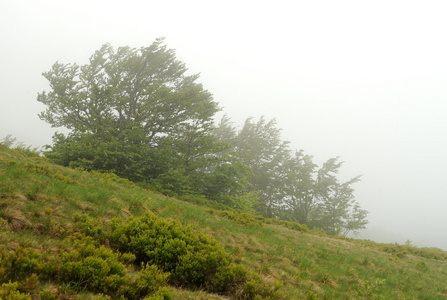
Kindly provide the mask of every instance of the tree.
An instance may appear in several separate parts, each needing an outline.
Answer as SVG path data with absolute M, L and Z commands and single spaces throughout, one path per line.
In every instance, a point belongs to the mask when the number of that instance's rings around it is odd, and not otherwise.
M 243 127 L 238 134 L 237 139 L 236 149 L 238 156 L 245 165 L 250 168 L 252 173 L 248 178 L 250 185 L 250 191 L 256 192 L 259 198 L 259 202 L 255 208 L 258 212 L 267 217 L 272 217 L 276 216 L 279 208 L 282 204 L 285 192 L 283 183 L 285 176 L 286 163 L 290 155 L 290 150 L 288 146 L 288 142 L 282 142 L 280 135 L 280 129 L 276 128 L 276 121 L 272 120 L 268 122 L 262 116 L 258 122 L 254 123 L 251 118 L 247 119 Z
M 354 190 L 352 185 L 361 180 L 359 175 L 341 184 L 337 177 L 338 171 L 342 164 L 338 158 L 332 158 L 325 162 L 320 170 L 318 170 L 316 188 L 317 205 L 312 214 L 312 219 L 311 224 L 321 228 L 329 234 L 334 235 L 345 234 L 350 231 L 360 229 L 367 223 L 366 218 L 367 212 L 360 209 L 353 194 Z
M 352 232 L 356 237 L 358 234 L 358 230 L 366 228 L 365 226 L 370 222 L 366 219 L 366 218 L 368 214 L 368 211 L 361 209 L 358 203 L 355 202 L 353 206 L 349 217 L 346 223 L 341 234 L 345 236 L 350 232 Z
M 254 205 L 257 201 L 256 192 L 250 191 L 250 183 L 248 180 L 252 173 L 250 168 L 244 164 L 236 151 L 236 129 L 228 116 L 223 116 L 221 120 L 213 130 L 213 135 L 216 140 L 219 147 L 211 157 L 208 157 L 208 163 L 203 166 L 200 170 L 201 172 L 197 174 L 197 186 L 207 198 L 224 204 L 244 212 L 252 213 Z
M 227 115 L 224 115 L 214 130 L 214 135 L 220 142 L 228 145 L 228 151 L 235 151 L 234 147 L 236 146 L 237 140 L 237 130 L 234 125 L 234 124 L 231 120 Z
M 49 81 L 51 91 L 38 94 L 38 101 L 46 105 L 47 109 L 40 114 L 40 118 L 55 127 L 66 127 L 72 131 L 66 136 L 58 133 L 54 137 L 54 143 L 47 155 L 61 164 L 114 172 L 121 176 L 140 181 L 155 177 L 181 165 L 186 168 L 213 149 L 210 139 L 214 115 L 218 110 L 217 103 L 213 101 L 211 94 L 196 82 L 198 75 L 185 75 L 187 70 L 184 64 L 176 59 L 174 51 L 166 48 L 163 44 L 163 39 L 157 39 L 151 46 L 139 48 L 121 47 L 115 51 L 109 44 L 103 46 L 91 56 L 89 64 L 85 65 L 55 63 L 50 71 L 42 74 Z M 202 140 L 210 140 L 205 148 Z
M 287 165 L 287 172 L 285 180 L 285 184 L 286 196 L 284 200 L 283 215 L 284 218 L 291 221 L 295 221 L 304 224 L 309 224 L 309 216 L 311 212 L 317 205 L 316 190 L 316 180 L 314 177 L 317 165 L 312 162 L 312 157 L 304 154 L 302 150 L 295 152 L 295 156 L 291 157 Z

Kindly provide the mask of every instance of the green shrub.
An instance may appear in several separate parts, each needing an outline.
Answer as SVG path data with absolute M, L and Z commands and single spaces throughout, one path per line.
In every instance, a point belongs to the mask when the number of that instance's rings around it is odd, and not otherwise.
M 315 292 L 309 290 L 306 295 L 306 299 L 309 300 L 317 300 L 318 298 L 316 293 L 315 295 Z
M 420 271 L 427 272 L 425 271 L 429 271 L 429 267 L 427 265 L 424 261 L 418 261 L 416 264 L 416 268 Z
M 216 240 L 210 237 L 200 233 L 196 234 L 190 226 L 183 226 L 177 221 L 161 219 L 150 213 L 147 213 L 139 218 L 130 218 L 125 224 L 120 220 L 116 219 L 112 221 L 112 231 L 110 237 L 110 244 L 121 252 L 131 252 L 135 254 L 137 264 L 142 262 L 157 265 L 162 271 L 171 273 L 170 281 L 175 284 L 180 286 L 203 287 L 208 284 L 209 278 L 213 278 L 217 269 L 221 266 L 229 265 L 232 260 L 229 254 L 226 253 L 223 248 L 218 245 Z
M 93 238 L 99 242 L 104 243 L 107 238 L 107 237 L 104 231 L 103 225 L 99 220 L 95 219 L 91 219 L 86 216 L 88 215 L 81 215 L 76 213 L 73 217 L 74 221 L 75 227 L 78 230 L 82 233 Z
M 52 175 L 53 172 L 50 170 L 48 165 L 36 164 L 28 162 L 24 165 L 24 169 L 31 172 L 38 174 L 42 174 L 48 176 Z
M 42 270 L 44 268 L 44 264 L 41 259 L 41 255 L 36 251 L 30 248 L 25 248 L 18 246 L 15 251 L 9 253 L 5 253 L 4 249 L 0 249 L 0 283 L 4 283 L 10 281 L 19 281 L 23 280 L 27 278 L 33 274 L 39 274 Z
M 394 245 L 386 246 L 385 246 L 383 250 L 399 258 L 403 258 L 406 257 L 407 253 L 407 251 L 405 247 L 401 245 L 397 244 Z
M 164 287 L 160 289 L 153 295 L 147 296 L 142 300 L 172 300 L 172 295 L 170 291 L 165 287 Z
M 279 299 L 283 298 L 283 294 L 278 290 L 282 287 L 282 283 L 279 281 L 275 281 L 274 285 L 270 285 L 263 283 L 258 274 L 254 273 L 251 273 L 251 279 L 244 284 L 242 295 L 238 298 L 247 299 Z
M 279 285 L 267 285 L 263 283 L 257 274 L 248 272 L 244 266 L 234 264 L 232 258 L 217 242 L 214 238 L 202 233 L 195 233 L 191 226 L 183 226 L 178 221 L 164 219 L 156 216 L 151 213 L 147 213 L 138 218 L 130 217 L 125 223 L 120 219 L 113 219 L 106 231 L 98 221 L 88 219 L 86 216 L 75 216 L 78 226 L 83 233 L 91 235 L 90 239 L 100 239 L 109 243 L 110 247 L 124 254 L 120 256 L 120 261 L 134 261 L 142 266 L 141 271 L 134 280 L 128 281 L 126 287 L 121 286 L 119 294 L 132 299 L 136 299 L 155 292 L 150 299 L 170 299 L 170 294 L 159 289 L 165 285 L 167 280 L 174 285 L 187 288 L 200 289 L 245 299 L 250 299 L 260 296 L 273 299 L 280 298 Z M 100 288 L 99 281 L 94 281 L 93 286 L 89 286 L 81 281 L 82 274 L 79 270 L 84 271 L 86 262 L 82 255 L 78 254 L 79 250 L 74 250 L 70 256 L 66 254 L 65 263 L 70 265 L 70 269 L 62 274 L 79 274 L 74 278 L 68 278 L 82 286 L 86 286 L 93 290 L 107 292 L 108 289 Z M 105 263 L 96 258 L 88 262 L 97 265 L 97 272 L 103 271 L 94 278 L 107 277 L 108 270 Z M 89 245 L 89 254 L 93 253 L 93 248 Z M 112 290 L 116 290 L 118 286 L 113 286 Z
M 51 292 L 51 291 L 44 289 L 40 291 L 39 295 L 41 300 L 56 300 L 57 298 L 58 297 Z
M 141 269 L 133 282 L 132 282 L 125 288 L 124 295 L 129 299 L 140 299 L 148 295 L 152 295 L 162 289 L 166 287 L 167 281 L 170 273 L 165 273 L 159 270 L 157 266 L 153 265 L 147 264 L 142 263 Z M 159 292 L 169 297 L 170 297 L 171 293 L 167 290 L 167 292 Z M 165 297 L 160 299 L 166 299 Z
M 117 219 L 112 220 L 110 239 L 111 246 L 122 252 L 131 252 L 135 254 L 137 263 L 156 264 L 162 271 L 170 273 L 170 282 L 174 285 L 193 288 L 200 288 L 245 299 L 252 299 L 259 296 L 275 299 L 280 298 L 279 285 L 265 285 L 256 274 L 249 273 L 242 265 L 234 265 L 232 257 L 219 245 L 215 239 L 202 233 L 195 233 L 190 226 L 183 226 L 176 221 L 162 219 L 150 213 L 146 214 L 139 218 L 131 218 L 125 223 Z
M 382 295 L 378 293 L 378 289 L 385 284 L 386 280 L 378 278 L 373 282 L 366 280 L 364 282 L 364 287 L 362 288 L 357 290 L 357 295 L 363 298 L 364 299 L 382 299 Z
M 227 291 L 231 291 L 235 292 L 239 286 L 243 285 L 248 279 L 249 273 L 245 267 L 241 265 L 232 264 L 222 267 L 216 272 L 216 276 L 213 279 L 211 284 L 213 288 L 212 292 L 223 293 Z
M 42 174 L 54 179 L 62 181 L 63 183 L 72 184 L 76 183 L 76 181 L 75 181 L 69 177 L 66 176 L 61 174 L 54 171 L 49 168 L 49 165 L 31 163 L 29 162 L 24 165 L 24 169 L 30 172 L 32 172 L 38 174 Z
M 84 237 L 73 241 L 74 249 L 70 251 L 61 253 L 60 278 L 62 282 L 71 283 L 76 291 L 85 288 L 91 291 L 109 294 L 118 290 L 126 281 L 125 275 L 126 275 L 125 265 L 120 260 L 120 256 L 109 248 L 96 245 L 91 237 Z
M 3 283 L 0 287 L 0 299 L 11 300 L 31 300 L 31 295 L 22 293 L 18 290 L 20 285 L 18 282 L 10 282 L 8 283 Z

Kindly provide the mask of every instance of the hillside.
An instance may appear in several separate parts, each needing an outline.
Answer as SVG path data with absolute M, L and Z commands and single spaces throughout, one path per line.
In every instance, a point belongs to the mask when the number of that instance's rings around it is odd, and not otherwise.
M 102 174 L 64 168 L 50 163 L 45 159 L 26 149 L 9 149 L 0 143 L 0 243 L 2 250 L 0 257 L 0 298 L 13 299 L 110 299 L 115 297 L 165 299 L 224 299 L 237 298 L 310 299 L 447 299 L 447 252 L 434 248 L 418 248 L 394 244 L 385 244 L 328 236 L 320 232 L 313 232 L 298 224 L 275 221 L 248 215 L 240 215 L 230 211 L 226 212 L 164 196 L 141 188 L 112 174 Z M 122 237 L 129 232 L 139 232 L 144 220 L 160 226 L 164 239 L 159 245 L 165 249 L 138 252 L 135 246 L 124 244 Z M 125 267 L 116 272 L 113 283 L 102 279 L 103 274 L 94 274 L 96 264 L 88 265 L 95 255 L 96 263 L 104 260 L 110 265 Z M 182 268 L 174 266 L 169 277 L 160 271 L 173 261 L 183 262 L 187 255 L 192 255 Z M 186 254 L 180 258 L 171 256 L 177 250 L 174 241 L 189 240 L 185 247 Z M 158 264 L 158 272 L 146 265 L 142 269 L 139 263 L 151 261 L 155 264 L 159 261 L 157 255 L 167 257 L 165 262 Z M 138 295 L 119 286 L 118 282 L 135 286 L 145 286 Z M 67 276 L 84 267 L 90 270 L 78 281 Z M 155 239 L 148 230 L 140 241 Z M 146 261 L 142 257 L 150 253 L 156 256 Z M 167 254 L 166 245 L 170 245 L 172 239 L 172 251 Z M 97 254 L 89 244 L 101 250 Z M 208 260 L 207 248 L 213 253 Z M 80 263 L 70 265 L 70 259 Z M 207 268 L 212 263 L 217 266 Z

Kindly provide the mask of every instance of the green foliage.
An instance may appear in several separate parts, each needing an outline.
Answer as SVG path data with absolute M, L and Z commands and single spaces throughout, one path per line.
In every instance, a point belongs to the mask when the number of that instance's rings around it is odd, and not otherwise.
M 18 290 L 20 285 L 18 282 L 10 282 L 8 283 L 3 283 L 0 287 L 0 299 L 11 300 L 31 300 L 31 295 L 22 293 Z
M 29 157 L 39 157 L 40 155 L 38 148 L 32 148 L 31 146 L 27 146 L 22 142 L 17 142 L 17 138 L 16 138 L 9 134 L 7 136 L 0 140 L 0 150 L 2 149 L 6 149 L 10 148 L 10 149 L 14 148 L 16 150 Z
M 330 158 L 319 170 L 317 165 L 312 162 L 312 157 L 304 154 L 302 150 L 292 155 L 289 147 L 289 143 L 281 140 L 280 131 L 276 126 L 276 120 L 267 121 L 262 117 L 255 123 L 252 118 L 248 118 L 240 131 L 236 132 L 229 122 L 228 118 L 223 118 L 215 132 L 216 136 L 220 141 L 227 142 L 231 148 L 234 161 L 240 161 L 249 171 L 245 173 L 248 184 L 245 185 L 248 192 L 255 193 L 257 201 L 248 202 L 264 217 L 284 220 L 304 224 L 312 228 L 321 228 L 327 233 L 333 235 L 341 234 L 345 235 L 349 232 L 356 232 L 367 224 L 367 212 L 362 210 L 354 198 L 352 185 L 358 181 L 360 177 L 356 177 L 345 183 L 340 183 L 336 176 L 342 164 L 337 158 Z M 232 203 L 230 207 L 237 207 L 237 203 Z
M 150 182 L 153 188 L 161 193 L 169 196 L 173 196 L 190 195 L 194 193 L 193 185 L 190 178 L 186 173 L 185 168 L 180 168 L 176 169 L 172 169 L 160 175 L 155 179 Z
M 316 294 L 312 291 L 308 291 L 306 295 L 306 299 L 309 300 L 317 300 L 318 298 Z
M 36 274 L 43 278 L 50 279 L 60 283 L 64 283 L 75 293 L 84 290 L 116 296 L 123 295 L 131 299 L 137 299 L 153 294 L 166 285 L 169 274 L 162 273 L 154 266 L 147 265 L 143 266 L 134 279 L 128 276 L 125 264 L 133 262 L 136 257 L 132 254 L 119 254 L 103 245 L 99 245 L 93 238 L 84 236 L 78 233 L 73 236 L 58 258 L 48 261 L 39 253 L 31 249 L 19 247 L 13 252 L 7 254 L 1 249 L 0 256 L 0 283 L 4 283 L 0 291 L 0 295 L 6 295 L 4 299 L 31 299 L 29 294 L 35 295 L 39 294 L 41 299 L 57 299 L 50 291 L 43 290 L 39 292 L 39 283 Z M 169 291 L 161 291 L 159 295 L 169 298 Z M 6 284 L 14 280 L 15 284 Z M 20 292 L 26 292 L 27 296 Z
M 74 213 L 73 219 L 78 230 L 84 234 L 94 238 L 97 241 L 104 243 L 107 237 L 105 232 L 104 231 L 103 224 L 97 219 L 88 218 L 88 216 L 84 214 L 85 215 L 81 215 L 76 213 L 75 215 Z
M 169 273 L 165 273 L 159 270 L 157 266 L 153 265 L 147 264 L 142 263 L 141 268 L 136 277 L 125 289 L 124 295 L 128 299 L 141 299 L 147 295 L 154 295 L 148 298 L 154 297 L 153 299 L 161 298 L 162 299 L 170 299 L 171 293 L 164 288 L 167 283 L 169 277 Z M 160 289 L 164 289 L 161 292 Z
M 0 144 L 6 148 L 12 148 L 15 143 L 16 143 L 17 139 L 10 134 L 7 135 L 7 136 L 0 140 Z
M 279 290 L 282 286 L 281 282 L 277 281 L 272 285 L 267 285 L 262 283 L 258 275 L 253 273 L 250 280 L 245 283 L 243 289 L 243 293 L 242 297 L 246 299 L 279 299 L 283 297 L 283 294 Z
M 48 165 L 37 164 L 31 163 L 26 163 L 24 167 L 25 170 L 39 174 L 42 174 L 48 176 L 52 175 L 52 173 L 50 170 Z
M 300 151 L 296 151 L 294 156 L 291 156 L 286 163 L 285 176 L 283 183 L 286 196 L 284 199 L 285 208 L 280 211 L 280 217 L 286 220 L 298 222 L 304 224 L 309 224 L 312 211 L 315 209 L 317 201 L 316 194 L 316 181 L 315 174 L 317 165 L 312 162 L 312 157 L 304 154 L 302 150 Z
M 313 219 L 310 223 L 311 227 L 317 227 L 321 228 L 327 233 L 331 235 L 345 235 L 351 231 L 355 231 L 364 227 L 367 223 L 366 219 L 367 212 L 361 209 L 356 202 L 353 194 L 354 190 L 351 186 L 360 180 L 360 176 L 355 177 L 341 184 L 336 176 L 343 163 L 338 158 L 332 158 L 326 161 L 317 173 L 317 178 L 315 192 L 318 201 L 315 208 L 311 214 Z
M 407 254 L 407 252 L 406 247 L 400 246 L 402 245 L 394 244 L 396 245 L 385 246 L 383 249 L 384 251 L 396 256 L 399 258 L 404 258 Z
M 158 274 L 149 262 L 150 270 L 143 271 L 154 279 L 145 285 L 144 281 L 137 284 L 153 292 L 147 295 L 140 291 L 141 298 L 151 299 L 168 299 L 172 298 L 179 299 L 206 299 L 220 297 L 209 293 L 216 293 L 232 299 L 263 298 L 282 298 L 276 292 L 282 291 L 285 299 L 303 299 L 310 290 L 320 299 L 362 298 L 373 288 L 374 282 L 364 283 L 371 278 L 387 278 L 386 283 L 378 287 L 370 296 L 397 299 L 436 299 L 445 297 L 446 267 L 447 252 L 436 248 L 418 248 L 410 245 L 384 244 L 319 234 L 298 223 L 252 215 L 240 214 L 222 204 L 197 195 L 191 196 L 191 202 L 214 203 L 226 208 L 229 212 L 221 213 L 222 217 L 236 220 L 234 224 L 221 219 L 219 213 L 207 214 L 206 209 L 144 190 L 113 174 L 102 174 L 68 170 L 49 164 L 42 158 L 31 157 L 15 149 L 0 150 L 0 214 L 6 219 L 0 219 L 0 271 L 2 283 L 18 282 L 15 292 L 37 299 L 71 298 L 88 299 L 118 299 L 130 293 L 129 287 L 136 286 L 136 278 L 143 278 L 141 264 L 128 265 L 137 260 L 134 253 L 120 253 L 114 248 L 108 249 L 118 257 L 117 262 L 124 266 L 125 273 L 123 281 L 119 275 L 108 293 L 100 294 L 87 284 L 82 285 L 77 281 L 61 281 L 62 254 L 79 250 L 73 241 L 68 243 L 70 235 L 83 242 L 78 232 L 91 236 L 91 243 L 98 249 L 111 246 L 112 217 L 124 217 L 123 222 L 135 212 L 131 207 L 140 206 L 138 213 L 149 210 L 194 225 L 193 235 L 197 238 L 199 231 L 210 233 L 230 253 L 236 255 L 228 265 L 221 266 L 206 279 L 207 285 L 202 287 L 177 285 L 168 277 L 169 291 L 162 282 L 158 289 L 155 282 L 158 276 L 167 276 L 157 264 Z M 78 183 L 70 184 L 45 175 L 46 169 L 55 174 L 63 174 Z M 99 250 L 88 258 L 93 262 L 100 262 L 105 259 L 100 256 L 103 251 Z M 21 230 L 11 230 L 11 226 L 19 218 L 25 222 Z M 85 258 L 79 258 L 81 271 L 89 266 Z M 192 278 L 199 268 L 190 267 L 186 274 Z M 405 252 L 405 259 L 394 259 L 395 253 Z M 236 224 L 240 219 L 241 223 L 260 222 L 262 226 Z M 272 282 L 275 277 L 285 286 L 280 288 Z M 193 254 L 183 261 L 194 264 Z M 211 257 L 206 257 L 197 264 L 205 264 Z M 70 219 L 76 212 L 87 214 L 75 216 L 74 221 Z M 188 251 L 202 248 L 186 246 Z M 102 270 L 103 265 L 99 264 L 95 270 Z M 61 229 L 65 229 L 65 234 L 57 234 Z M 171 248 L 166 247 L 166 253 L 171 252 Z M 18 251 L 17 245 L 24 249 Z M 15 280 L 11 276 L 22 279 Z
M 247 167 L 251 169 L 251 174 L 247 177 L 250 184 L 247 191 L 253 191 L 258 193 L 257 195 L 260 201 L 256 205 L 257 212 L 268 218 L 275 217 L 284 197 L 282 180 L 285 166 L 284 163 L 290 155 L 289 142 L 283 142 L 280 137 L 280 131 L 276 126 L 276 121 L 272 120 L 267 122 L 262 116 L 259 121 L 255 123 L 251 118 L 247 119 L 243 127 L 237 136 L 235 149 L 239 158 Z
M 336 158 L 331 158 L 318 170 L 311 157 L 298 150 L 292 156 L 288 141 L 283 141 L 275 120 L 268 121 L 262 116 L 258 121 L 248 118 L 238 132 L 227 117 L 223 117 L 218 126 L 214 125 L 213 118 L 219 108 L 212 95 L 197 82 L 198 75 L 186 75 L 187 70 L 184 64 L 176 59 L 175 51 L 166 48 L 163 39 L 157 39 L 148 47 L 135 48 L 121 47 L 115 50 L 110 44 L 104 45 L 91 56 L 88 64 L 84 65 L 55 63 L 49 71 L 42 74 L 50 83 L 50 91 L 39 93 L 37 100 L 47 107 L 38 117 L 55 127 L 64 127 L 72 131 L 67 135 L 56 133 L 53 137 L 53 145 L 47 147 L 46 157 L 59 164 L 89 171 L 114 174 L 172 197 L 200 196 L 245 213 L 257 213 L 269 218 L 275 218 L 305 224 L 312 228 L 317 227 L 332 235 L 345 235 L 365 227 L 367 214 L 354 199 L 352 185 L 358 181 L 358 176 L 343 184 L 335 177 L 342 163 Z M 71 184 L 67 177 L 33 165 L 32 170 Z M 10 145 L 16 141 L 9 137 L 4 139 L 4 143 Z
M 173 300 L 171 292 L 169 291 L 167 287 L 162 287 L 152 295 L 147 296 L 142 300 Z
M 429 271 L 429 267 L 427 265 L 424 261 L 418 261 L 416 264 L 416 268 L 420 271 L 425 272 Z
M 59 180 L 64 183 L 71 184 L 73 184 L 77 182 L 71 179 L 71 178 L 61 174 L 55 171 L 50 169 L 48 165 L 31 163 L 32 162 L 29 162 L 24 165 L 24 169 L 30 172 L 32 172 L 38 174 L 42 174 L 49 177 L 53 179 Z
M 57 163 L 68 166 L 113 173 L 136 182 L 154 179 L 170 170 L 185 167 L 189 172 L 201 167 L 208 154 L 214 151 L 214 139 L 211 134 L 213 116 L 218 110 L 217 103 L 213 101 L 211 94 L 196 82 L 198 75 L 185 75 L 187 70 L 184 64 L 176 59 L 175 52 L 163 45 L 163 39 L 158 39 L 148 47 L 139 48 L 121 47 L 116 50 L 108 44 L 104 45 L 91 56 L 89 64 L 83 65 L 55 63 L 50 70 L 42 75 L 50 82 L 51 91 L 39 93 L 37 100 L 48 107 L 38 116 L 55 127 L 65 127 L 73 131 L 67 135 L 55 134 L 53 144 L 45 154 Z
M 41 300 L 57 300 L 57 296 L 53 294 L 50 290 L 48 290 L 44 289 L 40 291 L 39 295 Z
M 147 213 L 139 218 L 131 218 L 125 223 L 118 219 L 113 220 L 112 229 L 110 236 L 110 244 L 121 252 L 130 252 L 135 254 L 137 263 L 143 262 L 157 265 L 165 272 L 171 272 L 170 281 L 178 285 L 188 286 L 205 287 L 208 282 L 208 278 L 212 278 L 219 267 L 227 265 L 231 262 L 230 256 L 219 246 L 215 240 L 201 233 L 197 234 L 189 226 L 185 227 L 180 225 L 178 222 L 161 219 L 149 213 Z
M 4 283 L 10 281 L 19 281 L 24 280 L 33 274 L 40 274 L 44 269 L 45 264 L 42 260 L 40 253 L 30 248 L 25 248 L 18 246 L 13 252 L 7 253 L 2 249 L 0 247 L 0 283 Z
M 109 294 L 118 290 L 126 282 L 125 275 L 126 275 L 125 266 L 120 260 L 120 256 L 105 246 L 98 246 L 91 237 L 83 237 L 78 234 L 73 242 L 74 249 L 61 254 L 61 264 L 59 269 L 60 275 L 60 280 L 67 283 L 73 283 L 78 291 L 85 287 L 92 291 L 105 293 Z
M 357 295 L 361 297 L 363 298 L 361 299 L 382 299 L 382 295 L 377 293 L 379 289 L 386 281 L 387 280 L 378 278 L 373 282 L 368 281 L 370 280 L 366 280 L 365 279 L 363 288 L 359 289 L 358 288 Z
M 274 299 L 280 295 L 277 288 L 266 285 L 257 277 L 249 273 L 242 265 L 234 265 L 232 257 L 212 238 L 202 233 L 195 233 L 190 226 L 183 226 L 177 222 L 158 218 L 149 212 L 139 218 L 131 218 L 125 223 L 117 219 L 113 219 L 110 237 L 111 246 L 122 252 L 130 252 L 136 255 L 136 262 L 148 265 L 155 265 L 165 272 L 170 273 L 169 280 L 172 284 L 184 287 L 205 289 L 210 291 L 233 295 L 241 293 L 241 297 L 251 299 L 253 295 L 268 295 Z

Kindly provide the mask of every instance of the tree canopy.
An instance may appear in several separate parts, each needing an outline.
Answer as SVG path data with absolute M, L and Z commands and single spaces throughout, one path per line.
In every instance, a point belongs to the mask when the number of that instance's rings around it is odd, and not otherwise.
M 361 179 L 357 176 L 346 182 L 339 182 L 337 175 L 342 163 L 338 158 L 331 158 L 319 168 L 303 150 L 292 152 L 288 142 L 281 139 L 281 131 L 274 120 L 248 118 L 241 129 L 237 129 L 226 115 L 217 126 L 213 121 L 219 109 L 211 94 L 198 81 L 199 75 L 187 75 L 187 67 L 176 58 L 175 51 L 166 47 L 162 38 L 156 40 L 148 47 L 139 48 L 121 47 L 115 50 L 110 44 L 104 45 L 90 57 L 89 63 L 85 65 L 55 63 L 48 72 L 43 73 L 50 86 L 50 91 L 39 93 L 37 100 L 47 107 L 38 117 L 55 127 L 64 127 L 70 130 L 68 134 L 56 133 L 45 154 L 55 162 L 63 165 L 104 172 L 110 172 L 170 195 L 204 197 L 236 210 L 257 213 L 267 217 L 299 222 L 312 227 L 319 227 L 331 234 L 344 234 L 365 227 L 367 214 L 355 200 L 353 185 Z
M 38 94 L 38 101 L 46 105 L 47 109 L 38 116 L 54 127 L 65 127 L 72 130 L 67 137 L 60 134 L 55 135 L 54 144 L 48 155 L 60 163 L 84 168 L 115 172 L 119 175 L 138 180 L 153 178 L 170 169 L 172 164 L 179 163 L 189 168 L 209 150 L 212 137 L 209 133 L 213 125 L 212 118 L 219 108 L 209 92 L 203 89 L 202 85 L 196 82 L 198 75 L 185 75 L 187 70 L 184 64 L 176 59 L 174 51 L 168 49 L 162 43 L 164 39 L 157 39 L 151 46 L 138 49 L 123 46 L 115 51 L 109 44 L 103 46 L 91 56 L 89 64 L 85 65 L 55 63 L 49 72 L 42 73 L 49 82 L 51 91 Z

